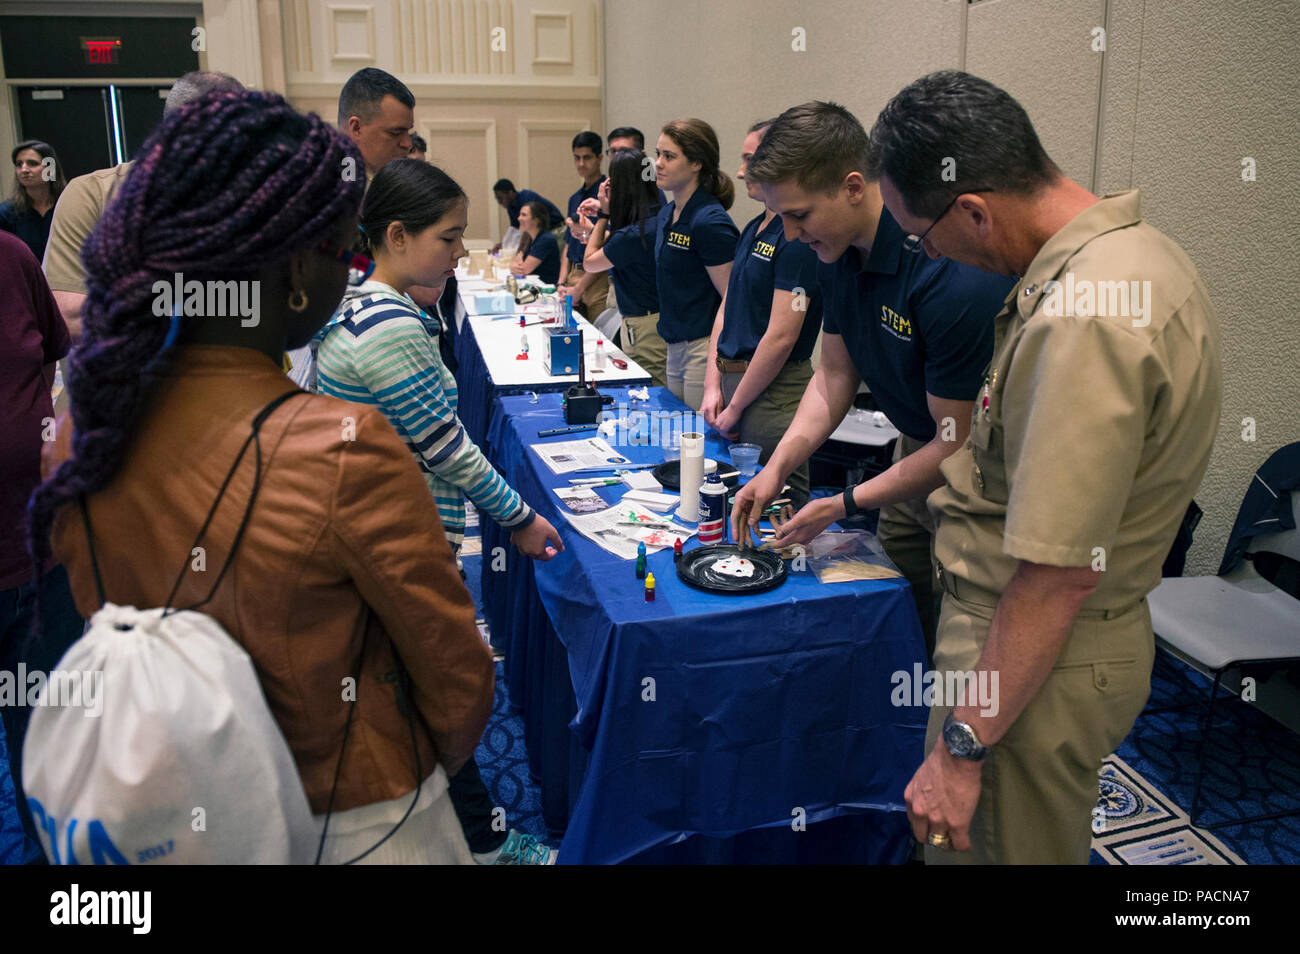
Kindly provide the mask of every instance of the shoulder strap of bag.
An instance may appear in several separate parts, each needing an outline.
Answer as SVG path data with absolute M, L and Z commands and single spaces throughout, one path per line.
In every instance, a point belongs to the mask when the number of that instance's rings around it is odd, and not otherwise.
M 261 483 L 261 452 L 259 432 L 262 425 L 279 406 L 294 396 L 308 393 L 295 389 L 278 396 L 261 409 L 253 420 L 249 437 L 244 442 L 221 487 L 189 552 L 199 545 L 215 514 L 217 508 L 237 470 L 250 443 L 255 444 L 256 466 L 253 488 L 243 517 L 227 557 L 211 589 L 204 599 L 186 608 L 195 610 L 211 599 L 233 560 L 251 517 L 252 511 Z M 107 601 L 94 544 L 93 531 L 85 494 L 80 494 L 78 500 L 85 527 L 97 593 L 101 605 Z M 164 605 L 164 617 L 174 611 L 171 606 L 190 564 L 188 553 L 184 565 Z
M 205 604 L 211 599 L 234 558 L 249 522 L 260 487 L 262 466 L 259 431 L 262 425 L 279 406 L 294 396 L 308 392 L 296 389 L 284 393 L 267 404 L 253 420 L 250 434 L 241 447 L 191 547 L 191 553 L 204 535 L 229 484 L 237 470 L 250 443 L 254 445 L 256 467 L 253 486 L 244 515 L 223 566 L 206 597 L 186 608 L 192 610 Z M 422 787 L 423 774 L 414 727 L 413 717 L 408 711 L 408 721 L 416 764 L 417 786 L 411 803 L 403 816 L 384 837 L 366 851 L 344 864 L 351 864 L 364 858 L 393 836 L 410 815 L 419 799 Z M 350 706 L 315 862 L 320 863 L 340 777 L 347 742 L 356 710 L 355 695 Z M 94 546 L 93 533 L 85 495 L 81 494 L 78 499 L 86 531 L 95 583 L 101 605 L 107 602 Z M 188 555 L 164 608 L 164 617 L 172 612 L 171 604 L 190 565 Z M 359 690 L 367 638 L 363 636 L 361 651 L 354 674 L 354 685 Z M 414 709 L 413 699 L 409 708 Z

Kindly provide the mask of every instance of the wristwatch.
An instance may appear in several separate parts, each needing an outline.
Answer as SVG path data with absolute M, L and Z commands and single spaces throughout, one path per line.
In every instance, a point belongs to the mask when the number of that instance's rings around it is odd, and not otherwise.
M 596 218 L 597 220 L 602 219 L 609 219 L 609 213 L 602 211 L 598 211 Z
M 951 755 L 955 758 L 970 761 L 981 761 L 989 751 L 988 747 L 981 744 L 972 726 L 965 722 L 956 720 L 950 711 L 943 725 L 942 734 L 944 742 Z
M 851 518 L 861 510 L 854 498 L 855 486 L 849 486 L 843 493 L 842 498 L 845 511 L 845 519 Z

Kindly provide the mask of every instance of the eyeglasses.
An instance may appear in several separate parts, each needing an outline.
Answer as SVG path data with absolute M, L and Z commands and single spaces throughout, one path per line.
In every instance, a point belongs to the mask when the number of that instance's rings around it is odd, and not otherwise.
M 911 253 L 918 253 L 922 248 L 922 243 L 928 234 L 947 213 L 961 196 L 967 194 L 992 192 L 996 190 L 989 188 L 976 188 L 966 190 L 953 196 L 943 210 L 920 235 L 910 234 L 905 237 L 902 244 L 904 249 Z
M 347 249 L 342 249 L 328 242 L 323 242 L 318 246 L 317 251 L 345 264 L 349 267 L 348 284 L 354 286 L 360 285 L 368 279 L 375 269 L 375 261 L 365 256 Z

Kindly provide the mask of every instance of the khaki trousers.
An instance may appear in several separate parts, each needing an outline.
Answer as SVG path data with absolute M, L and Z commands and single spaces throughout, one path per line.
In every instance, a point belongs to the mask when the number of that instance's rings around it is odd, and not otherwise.
M 709 352 L 710 338 L 706 337 L 666 344 L 666 372 L 667 386 L 672 393 L 695 411 L 699 411 L 703 398 L 705 375 Z
M 983 763 L 981 792 L 971 827 L 972 851 L 958 852 L 925 847 L 926 864 L 1088 864 L 1090 853 L 1092 813 L 1098 802 L 1098 774 L 1102 759 L 1113 752 L 1130 732 L 1149 695 L 1155 644 L 1146 600 L 1121 611 L 1081 611 L 1053 670 L 1003 739 L 990 750 Z M 948 579 L 945 585 L 934 666 L 937 672 L 973 670 L 989 631 L 997 594 L 971 594 Z M 950 708 L 934 706 L 929 717 L 926 752 L 935 744 Z
M 636 317 L 623 316 L 622 349 L 627 355 L 650 374 L 656 386 L 667 387 L 666 366 L 667 345 L 659 334 L 657 327 L 659 316 L 658 312 L 647 315 Z
M 928 660 L 933 658 L 935 648 L 939 595 L 935 585 L 936 577 L 932 554 L 935 525 L 923 496 L 906 501 L 886 505 L 880 509 L 877 534 L 883 549 L 909 582 L 920 621 Z M 924 446 L 925 442 L 901 434 L 896 442 L 893 460 L 897 462 Z
M 599 316 L 604 309 L 604 305 L 609 288 L 609 277 L 607 272 L 593 273 L 594 279 L 584 293 L 580 301 L 575 301 L 574 307 L 582 313 L 585 318 L 592 320 Z M 567 280 L 570 285 L 577 284 L 586 273 L 581 263 L 571 262 Z
M 759 460 L 761 464 L 766 464 L 790 425 L 812 375 L 811 361 L 788 362 L 758 398 L 747 407 L 741 415 L 738 442 L 758 444 L 762 449 Z M 810 490 L 809 468 L 806 461 L 792 473 L 788 480 L 790 491 L 782 496 L 790 496 L 797 510 L 808 501 Z M 743 372 L 722 374 L 722 390 L 725 399 L 729 404 L 743 377 Z

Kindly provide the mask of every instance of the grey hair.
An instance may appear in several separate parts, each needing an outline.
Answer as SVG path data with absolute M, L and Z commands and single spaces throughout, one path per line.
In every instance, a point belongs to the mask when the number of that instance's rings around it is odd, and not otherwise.
M 214 71 L 192 71 L 181 76 L 170 89 L 166 98 L 163 114 L 168 115 L 194 100 L 213 90 L 225 90 L 233 92 L 242 92 L 246 89 L 240 81 L 226 73 Z

